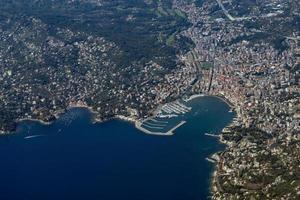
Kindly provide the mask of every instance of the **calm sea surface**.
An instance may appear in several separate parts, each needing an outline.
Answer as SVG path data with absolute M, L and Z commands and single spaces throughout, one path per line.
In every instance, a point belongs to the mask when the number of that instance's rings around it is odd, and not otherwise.
M 193 112 L 187 114 L 187 123 L 175 130 L 175 136 L 155 136 L 145 134 L 136 129 L 133 124 L 117 120 L 113 120 L 103 123 L 92 124 L 92 114 L 85 109 L 73 109 L 51 125 L 43 125 L 37 122 L 23 122 L 19 125 L 17 134 L 9 136 L 0 136 L 0 200 L 122 200 L 205 200 L 209 194 L 210 176 L 214 166 L 205 160 L 206 157 L 215 152 L 224 148 L 216 139 L 204 135 L 205 132 L 215 133 L 231 122 L 234 114 L 229 112 L 229 106 L 219 99 L 214 97 L 203 97 L 192 100 Z M 23 137 L 38 135 L 35 137 L 26 139 Z

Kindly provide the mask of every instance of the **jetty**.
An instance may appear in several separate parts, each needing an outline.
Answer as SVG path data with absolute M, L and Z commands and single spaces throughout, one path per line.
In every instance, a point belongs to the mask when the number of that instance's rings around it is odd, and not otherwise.
M 165 127 L 159 126 L 157 126 L 149 125 L 145 123 L 141 124 L 145 127 L 149 128 L 150 129 L 159 129 L 160 130 L 164 128 Z
M 155 135 L 168 136 L 174 135 L 174 131 L 181 126 L 187 122 L 185 121 L 181 121 L 175 126 L 169 130 L 165 132 L 164 132 L 161 130 L 165 127 L 159 126 L 150 126 L 144 123 L 148 123 L 146 122 L 136 122 L 135 125 L 136 128 L 147 134 Z M 155 130 L 150 130 L 153 129 Z
M 216 160 L 215 160 L 211 158 L 207 157 L 208 158 L 204 158 L 209 162 L 214 163 L 216 163 Z
M 154 122 L 160 124 L 167 124 L 170 122 L 166 121 L 160 121 L 155 119 L 151 119 L 148 121 Z
M 174 134 L 173 131 L 174 131 L 181 126 L 186 123 L 186 121 L 182 121 L 174 127 L 170 130 L 171 131 L 166 132 L 172 135 Z
M 157 122 L 153 122 L 150 120 L 147 121 L 146 122 L 145 120 L 144 125 L 147 125 L 151 127 L 151 126 L 156 127 L 161 127 L 159 128 L 164 127 L 167 125 L 165 124 L 164 124 Z
M 220 138 L 220 135 L 208 133 L 205 133 L 206 137 L 207 136 L 213 137 Z

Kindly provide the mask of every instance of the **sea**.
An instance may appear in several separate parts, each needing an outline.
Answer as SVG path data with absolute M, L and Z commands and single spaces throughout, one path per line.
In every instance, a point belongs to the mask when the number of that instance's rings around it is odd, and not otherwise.
M 217 134 L 233 120 L 234 113 L 230 112 L 230 107 L 221 99 L 214 97 L 199 97 L 191 101 L 193 111 L 186 116 L 186 123 L 174 131 L 174 136 L 159 136 L 146 134 L 135 128 L 134 124 L 119 120 L 112 120 L 101 123 L 94 123 L 93 114 L 84 108 L 77 108 L 71 109 L 50 125 L 46 125 L 33 121 L 24 121 L 19 124 L 15 134 L 0 137 L 0 200 L 7 200 L 202 200 L 209 199 L 210 193 L 210 180 L 214 167 L 213 163 L 208 162 L 205 158 L 216 152 L 225 149 L 224 145 L 220 144 L 217 138 L 206 136 L 205 133 Z

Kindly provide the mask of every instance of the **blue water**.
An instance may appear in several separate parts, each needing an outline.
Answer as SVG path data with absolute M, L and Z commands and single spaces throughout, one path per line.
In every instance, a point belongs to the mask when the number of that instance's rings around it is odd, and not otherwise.
M 7 200 L 99 200 L 199 200 L 206 199 L 209 194 L 210 176 L 214 167 L 204 158 L 224 147 L 215 139 L 204 135 L 205 131 L 214 133 L 220 130 L 232 120 L 233 114 L 229 112 L 229 107 L 219 99 L 212 97 L 202 97 L 192 101 L 194 112 L 187 117 L 187 123 L 175 131 L 175 136 L 157 136 L 147 135 L 136 129 L 132 124 L 118 120 L 114 120 L 103 123 L 92 124 L 92 114 L 84 109 L 73 109 L 51 125 L 43 125 L 37 122 L 23 122 L 19 125 L 17 134 L 0 138 L 0 200 Z M 43 135 L 43 137 L 24 139 L 27 135 Z

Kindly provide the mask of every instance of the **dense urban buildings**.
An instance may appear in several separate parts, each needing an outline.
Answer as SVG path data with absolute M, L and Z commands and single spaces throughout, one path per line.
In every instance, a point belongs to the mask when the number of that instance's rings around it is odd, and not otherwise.
M 299 4 L 294 1 L 276 0 L 250 2 L 248 1 L 203 1 L 201 6 L 178 0 L 173 2 L 175 7 L 185 13 L 194 25 L 183 33 L 192 39 L 197 46 L 183 58 L 191 68 L 201 67 L 208 62 L 213 63 L 213 68 L 207 70 L 199 84 L 195 84 L 194 90 L 210 94 L 223 96 L 231 102 L 237 113 L 237 118 L 232 125 L 224 130 L 221 136 L 221 141 L 229 145 L 224 152 L 212 156 L 217 162 L 216 171 L 213 182 L 213 199 L 300 199 L 300 167 L 299 163 L 300 141 L 300 106 L 299 69 L 300 65 L 299 30 Z
M 220 96 L 228 100 L 237 114 L 235 121 L 221 133 L 221 141 L 228 145 L 225 151 L 216 154 L 212 157 L 217 162 L 212 185 L 212 199 L 300 199 L 300 73 L 300 3 L 293 0 L 216 0 L 130 1 L 122 0 L 112 1 L 100 0 L 46 1 L 25 1 L 16 0 L 0 2 L 0 130 L 4 132 L 13 131 L 19 119 L 38 119 L 46 122 L 53 121 L 59 113 L 63 112 L 71 106 L 88 106 L 95 112 L 98 120 L 106 120 L 119 115 L 126 116 L 137 120 L 150 116 L 158 105 L 186 96 L 200 93 Z

